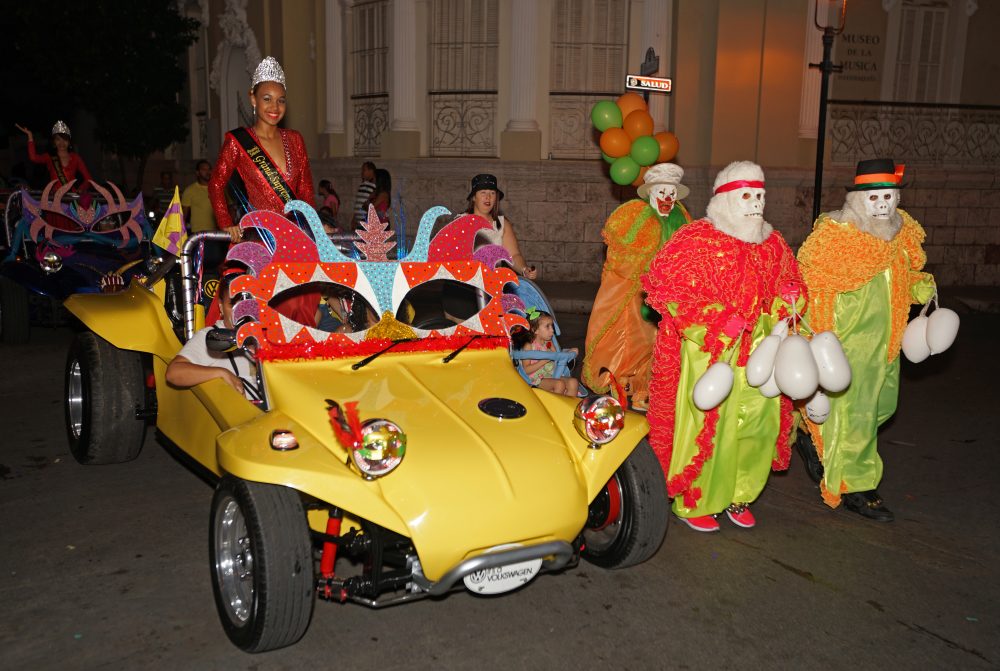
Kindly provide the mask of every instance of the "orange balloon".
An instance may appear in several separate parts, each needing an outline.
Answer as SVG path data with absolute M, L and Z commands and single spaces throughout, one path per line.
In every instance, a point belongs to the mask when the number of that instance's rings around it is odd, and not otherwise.
M 657 162 L 664 162 L 671 161 L 676 155 L 679 148 L 679 143 L 675 135 L 669 131 L 661 131 L 653 136 L 659 144 L 660 149 Z
M 625 93 L 617 99 L 616 103 L 621 111 L 623 120 L 633 111 L 640 110 L 647 111 L 647 105 L 642 96 L 637 93 L 629 91 Z
M 652 117 L 646 110 L 634 110 L 625 117 L 623 124 L 623 129 L 628 135 L 631 140 L 644 136 L 652 135 L 654 126 Z
M 632 186 L 638 187 L 644 183 L 644 176 L 648 170 L 650 166 L 641 166 L 639 176 L 632 182 Z
M 609 128 L 601 134 L 599 143 L 602 151 L 607 155 L 614 158 L 622 157 L 629 153 L 631 144 L 631 140 L 626 132 L 620 128 Z

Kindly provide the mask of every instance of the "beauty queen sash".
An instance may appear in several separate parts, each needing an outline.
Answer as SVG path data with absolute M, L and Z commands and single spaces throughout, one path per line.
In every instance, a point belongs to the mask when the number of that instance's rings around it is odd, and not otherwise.
M 64 172 L 60 157 L 57 155 L 50 155 L 54 170 L 61 186 L 67 184 L 68 180 Z
M 230 131 L 279 198 L 285 203 L 295 199 L 296 197 L 293 191 L 283 178 L 279 169 L 275 166 L 261 146 L 257 143 L 247 129 L 242 126 Z

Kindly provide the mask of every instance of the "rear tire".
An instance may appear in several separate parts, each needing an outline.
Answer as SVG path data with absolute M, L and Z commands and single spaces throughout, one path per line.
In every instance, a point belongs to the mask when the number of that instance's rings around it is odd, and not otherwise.
M 120 463 L 135 459 L 141 451 L 145 435 L 145 421 L 136 418 L 136 409 L 144 403 L 145 395 L 142 361 L 140 353 L 119 349 L 90 331 L 85 331 L 76 335 L 68 353 L 65 374 L 65 415 L 67 435 L 71 452 L 78 463 L 90 465 Z
M 665 480 L 662 469 L 647 440 L 643 438 L 590 505 L 588 520 L 583 532 L 584 542 L 583 558 L 593 564 L 610 569 L 626 568 L 644 562 L 655 554 L 664 540 L 669 521 L 669 504 Z
M 6 277 L 0 277 L 0 342 L 7 344 L 23 344 L 28 341 L 30 329 L 28 299 L 28 292 L 20 285 Z
M 209 546 L 213 590 L 221 624 L 232 643 L 246 652 L 261 652 L 291 645 L 303 636 L 310 623 L 316 589 L 311 540 L 301 499 L 296 491 L 286 487 L 250 482 L 227 476 L 218 483 L 212 504 Z

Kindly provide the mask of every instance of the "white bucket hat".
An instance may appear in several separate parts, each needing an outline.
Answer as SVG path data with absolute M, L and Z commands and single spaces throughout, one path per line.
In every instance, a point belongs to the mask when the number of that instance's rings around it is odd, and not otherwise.
M 637 188 L 637 192 L 639 197 L 644 199 L 648 197 L 649 189 L 656 184 L 666 184 L 675 185 L 677 190 L 676 200 L 681 200 L 690 194 L 690 189 L 681 183 L 684 172 L 680 166 L 672 163 L 661 163 L 651 166 L 644 175 L 644 183 Z

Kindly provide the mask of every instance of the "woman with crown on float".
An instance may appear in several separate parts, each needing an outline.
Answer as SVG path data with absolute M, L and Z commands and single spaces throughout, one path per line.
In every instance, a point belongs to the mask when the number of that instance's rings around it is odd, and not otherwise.
M 303 137 L 296 131 L 278 127 L 286 112 L 286 84 L 285 73 L 276 59 L 268 56 L 259 64 L 254 73 L 249 94 L 254 120 L 252 127 L 240 127 L 227 132 L 209 184 L 209 193 L 218 226 L 230 232 L 234 243 L 240 239 L 240 229 L 230 216 L 225 194 L 226 186 L 230 187 L 241 215 L 253 210 L 284 211 L 285 204 L 295 199 L 311 203 L 315 201 L 313 181 Z M 284 312 L 292 319 L 310 326 L 314 325 L 315 313 L 320 296 L 308 294 L 293 303 L 291 299 Z M 243 184 L 236 183 L 234 172 Z
M 76 153 L 72 144 L 71 133 L 67 124 L 61 120 L 57 120 L 51 130 L 51 141 L 48 153 L 41 154 L 37 152 L 32 132 L 28 128 L 15 124 L 16 128 L 27 135 L 29 157 L 32 162 L 44 164 L 48 170 L 50 181 L 58 181 L 61 186 L 77 179 L 81 180 L 76 186 L 75 190 L 81 193 L 87 190 L 92 178 L 82 158 Z

